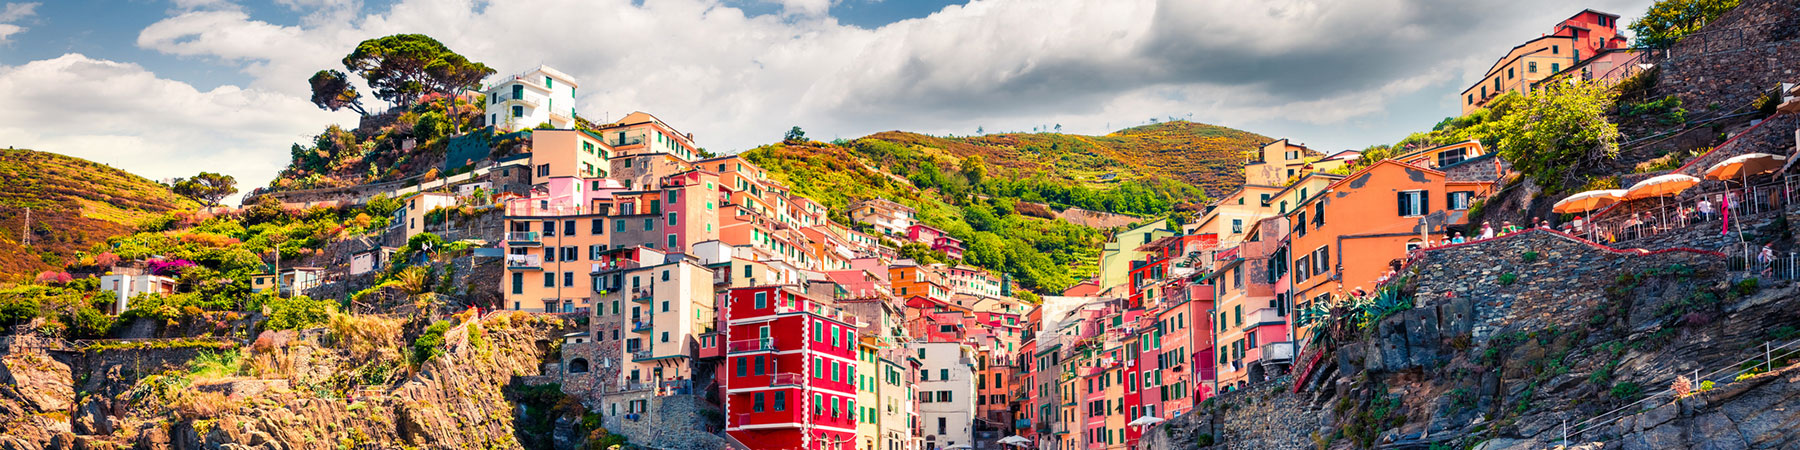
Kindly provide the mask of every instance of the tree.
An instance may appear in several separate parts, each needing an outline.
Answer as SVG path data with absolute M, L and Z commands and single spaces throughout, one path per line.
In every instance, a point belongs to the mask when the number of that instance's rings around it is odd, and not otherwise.
M 978 155 L 969 155 L 962 160 L 960 169 L 967 178 L 971 185 L 980 185 L 986 175 L 987 170 L 982 158 Z
M 1490 132 L 1497 137 L 1500 156 L 1512 162 L 1515 170 L 1534 177 L 1540 184 L 1553 191 L 1560 189 L 1583 170 L 1617 156 L 1620 136 L 1617 126 L 1608 120 L 1607 111 L 1613 106 L 1617 92 L 1602 84 L 1584 82 L 1571 85 L 1553 84 L 1540 93 L 1518 99 L 1517 103 L 1496 114 L 1501 117 L 1492 121 Z
M 795 143 L 801 143 L 806 141 L 805 132 L 798 126 L 794 126 L 784 135 L 784 142 Z
M 349 81 L 345 73 L 335 70 L 319 70 L 308 80 L 312 90 L 312 102 L 323 110 L 334 111 L 347 108 L 364 116 L 369 115 L 360 102 L 362 96 Z
M 238 192 L 235 186 L 236 182 L 234 177 L 217 173 L 207 172 L 202 172 L 193 177 L 178 180 L 173 187 L 174 193 L 199 201 L 208 206 L 217 206 L 222 199 Z
M 1652 5 L 1641 18 L 1631 24 L 1629 28 L 1636 37 L 1638 47 L 1667 48 L 1685 36 L 1699 29 L 1737 6 L 1741 0 L 1661 0 Z
M 438 92 L 453 96 L 458 91 L 473 85 L 481 79 L 496 72 L 483 64 L 471 61 L 450 50 L 439 41 L 423 34 L 398 34 L 362 41 L 354 51 L 342 60 L 346 68 L 365 79 L 376 97 L 404 107 L 413 105 L 425 93 Z

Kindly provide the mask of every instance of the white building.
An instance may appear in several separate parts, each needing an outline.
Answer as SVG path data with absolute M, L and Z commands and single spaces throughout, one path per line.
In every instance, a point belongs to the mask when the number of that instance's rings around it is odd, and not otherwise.
M 120 314 L 130 309 L 129 302 L 132 297 L 142 294 L 156 293 L 166 295 L 173 294 L 177 283 L 173 278 L 146 274 L 109 274 L 100 277 L 100 288 L 114 293 L 116 296 L 112 311 L 107 311 L 111 314 Z
M 964 344 L 953 342 L 915 342 L 907 345 L 913 352 L 917 353 L 921 362 L 919 382 L 916 392 L 919 399 L 920 418 L 925 450 L 947 449 L 959 446 L 973 447 L 973 422 L 976 417 L 975 399 L 976 391 L 974 350 Z
M 579 86 L 570 76 L 547 66 L 541 66 L 517 75 L 506 76 L 492 83 L 484 93 L 487 98 L 486 112 L 488 124 L 493 125 L 498 132 L 509 132 L 533 128 L 545 122 L 558 129 L 573 129 L 574 123 L 575 91 Z

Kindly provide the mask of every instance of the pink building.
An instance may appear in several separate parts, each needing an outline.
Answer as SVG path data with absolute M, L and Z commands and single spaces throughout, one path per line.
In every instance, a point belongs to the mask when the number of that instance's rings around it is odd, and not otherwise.
M 915 224 L 908 228 L 907 236 L 910 240 L 926 245 L 934 250 L 943 252 L 952 258 L 961 260 L 963 252 L 963 242 L 952 237 L 942 230 L 922 224 Z
M 854 450 L 857 440 L 856 403 L 856 319 L 827 303 L 806 296 L 800 288 L 788 284 L 730 289 L 726 328 L 725 387 L 726 432 L 739 441 L 757 448 Z

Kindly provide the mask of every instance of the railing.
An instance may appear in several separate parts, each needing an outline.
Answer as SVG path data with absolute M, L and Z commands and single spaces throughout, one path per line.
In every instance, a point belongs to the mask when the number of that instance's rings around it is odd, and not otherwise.
M 649 359 L 653 357 L 653 353 L 650 349 L 646 349 L 642 350 L 631 352 L 632 358 L 634 362 Z
M 798 385 L 802 384 L 803 378 L 800 374 L 788 373 L 778 373 L 770 376 L 770 386 Z
M 653 385 L 650 383 L 634 380 L 628 380 L 622 384 L 619 391 L 624 392 L 652 390 Z
M 646 332 L 652 330 L 652 323 L 644 321 L 638 321 L 634 323 L 631 331 L 636 332 Z
M 542 264 L 542 255 L 531 254 L 529 255 L 506 255 L 506 263 L 508 268 L 521 269 L 530 269 L 541 268 Z
M 593 263 L 592 272 L 597 273 L 619 270 L 634 269 L 640 267 L 639 261 L 628 259 L 614 259 L 600 263 Z
M 537 243 L 541 242 L 541 236 L 540 232 L 511 232 L 507 233 L 507 241 L 511 243 Z
M 1243 329 L 1250 329 L 1267 323 L 1276 322 L 1284 322 L 1284 319 L 1275 308 L 1264 307 L 1253 311 L 1246 315 L 1247 316 L 1244 325 L 1239 328 Z
M 1266 363 L 1275 362 L 1286 362 L 1294 360 L 1294 346 L 1292 342 L 1276 342 L 1262 345 L 1262 361 Z
M 729 342 L 727 346 L 729 352 L 733 353 L 759 351 L 770 350 L 774 350 L 774 338 L 758 338 L 760 339 L 741 340 Z
M 1652 200 L 1637 200 L 1653 206 L 1630 214 L 1622 213 L 1590 221 L 1572 221 L 1562 228 L 1569 233 L 1603 243 L 1613 243 L 1648 238 L 1672 232 L 1688 231 L 1693 227 L 1710 223 L 1723 227 L 1724 214 L 1728 213 L 1734 222 L 1747 215 L 1754 215 L 1782 209 L 1791 202 L 1791 193 L 1785 184 L 1766 184 L 1749 188 L 1707 191 L 1701 194 L 1710 204 L 1710 214 L 1703 213 L 1697 208 L 1698 200 L 1674 200 L 1659 202 Z
M 1702 375 L 1696 373 L 1689 381 L 1695 392 L 1699 392 L 1704 383 L 1713 382 L 1715 390 L 1737 381 L 1738 377 L 1747 374 L 1774 371 L 1774 361 L 1778 359 L 1788 359 L 1800 352 L 1800 338 L 1776 345 L 1776 341 L 1766 341 L 1763 346 L 1762 353 Z M 1626 415 L 1632 415 L 1650 409 L 1645 403 L 1662 399 L 1672 399 L 1675 393 L 1672 389 L 1655 392 L 1644 398 L 1619 408 L 1593 416 L 1586 420 L 1568 425 L 1567 438 L 1573 439 L 1598 428 L 1610 426 Z M 1644 386 L 1672 386 L 1676 380 L 1668 379 L 1657 382 L 1644 384 Z
M 647 289 L 637 288 L 633 288 L 629 296 L 631 301 L 641 303 L 649 303 L 653 297 L 651 291 Z
M 1770 250 L 1766 254 L 1756 243 L 1739 243 L 1729 247 L 1724 251 L 1727 255 L 1727 269 L 1736 272 L 1746 272 L 1746 277 L 1788 280 L 1800 280 L 1800 252 Z

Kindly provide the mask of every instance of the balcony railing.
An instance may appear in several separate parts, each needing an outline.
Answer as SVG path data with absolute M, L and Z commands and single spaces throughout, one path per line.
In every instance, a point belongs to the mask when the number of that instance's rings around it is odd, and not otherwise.
M 770 376 L 770 386 L 800 385 L 802 381 L 802 377 L 800 374 L 788 373 L 780 373 Z
M 1242 329 L 1249 329 L 1267 323 L 1277 323 L 1284 322 L 1285 318 L 1279 315 L 1275 308 L 1260 308 L 1247 314 Z
M 632 358 L 634 362 L 639 361 L 650 359 L 653 357 L 653 352 L 648 349 L 631 352 Z
M 727 346 L 728 352 L 733 353 L 774 350 L 774 338 L 758 338 L 760 339 L 741 340 L 729 342 Z
M 542 255 L 530 254 L 528 255 L 507 255 L 505 259 L 508 268 L 513 269 L 541 269 L 542 263 Z
M 652 323 L 647 321 L 636 321 L 630 331 L 637 332 L 647 332 L 651 331 L 652 327 Z
M 513 245 L 524 244 L 536 244 L 541 243 L 541 232 L 527 231 L 525 232 L 510 232 L 506 235 L 508 243 Z
M 649 304 L 653 296 L 651 291 L 647 289 L 637 288 L 633 288 L 629 296 L 630 301 Z

